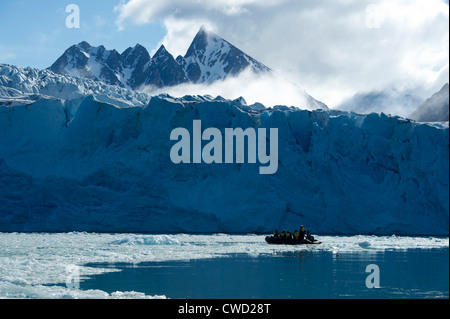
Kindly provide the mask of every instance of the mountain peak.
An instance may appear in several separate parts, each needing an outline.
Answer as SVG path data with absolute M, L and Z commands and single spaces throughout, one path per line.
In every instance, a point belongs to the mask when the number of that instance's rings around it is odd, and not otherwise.
M 203 25 L 199 28 L 199 29 L 195 37 L 194 36 L 194 41 L 196 37 L 204 37 L 210 35 L 215 35 L 212 31 L 208 29 Z
M 208 43 L 208 34 L 203 26 L 202 26 L 198 32 L 197 33 L 187 51 L 185 57 L 188 57 L 194 55 L 197 50 L 205 49 Z
M 88 42 L 84 41 L 82 41 L 76 46 L 79 48 L 85 50 L 89 50 L 87 49 L 91 48 L 91 46 Z
M 271 70 L 261 63 L 249 56 L 229 42 L 213 32 L 207 30 L 203 25 L 196 35 L 184 57 L 184 61 L 180 59 L 176 60 L 186 66 L 186 71 L 190 80 L 195 83 L 212 82 L 225 79 L 228 75 L 237 75 L 249 67 L 256 73 L 263 73 Z
M 136 51 L 138 54 L 142 54 L 143 53 L 147 55 L 148 53 L 147 49 L 143 46 L 141 44 L 137 43 L 134 47 L 131 47 L 126 50 L 128 50 L 129 49 L 130 51 L 135 53 L 136 55 Z
M 161 45 L 152 58 L 152 59 L 167 58 L 172 58 L 173 60 L 173 56 L 167 50 L 164 45 Z
M 220 36 L 215 33 L 212 29 L 205 26 L 206 25 L 201 25 L 197 33 L 197 35 L 203 35 L 214 36 L 220 38 L 221 38 Z
M 168 52 L 163 44 L 162 43 L 160 47 L 157 51 L 157 54 L 159 52 L 163 53 Z

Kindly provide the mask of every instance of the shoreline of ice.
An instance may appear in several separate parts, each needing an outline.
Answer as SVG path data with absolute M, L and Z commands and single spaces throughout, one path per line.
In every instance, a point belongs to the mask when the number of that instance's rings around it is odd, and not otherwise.
M 149 296 L 139 292 L 116 292 L 109 294 L 100 290 L 83 290 L 67 288 L 64 284 L 69 276 L 66 266 L 78 265 L 81 281 L 95 275 L 119 270 L 114 268 L 115 263 L 139 264 L 145 262 L 157 262 L 226 257 L 232 254 L 247 254 L 252 257 L 281 252 L 310 251 L 340 253 L 375 253 L 390 250 L 449 248 L 449 237 L 368 236 L 364 235 L 350 236 L 315 236 L 324 243 L 320 245 L 308 246 L 300 246 L 270 245 L 266 244 L 262 235 L 230 235 L 226 234 L 198 235 L 181 234 L 175 235 L 109 234 L 85 233 L 0 233 L 0 298 L 35 298 L 39 299 L 68 298 L 94 299 L 113 298 L 165 298 L 165 296 Z M 88 266 L 93 263 L 106 263 L 112 266 L 104 268 Z

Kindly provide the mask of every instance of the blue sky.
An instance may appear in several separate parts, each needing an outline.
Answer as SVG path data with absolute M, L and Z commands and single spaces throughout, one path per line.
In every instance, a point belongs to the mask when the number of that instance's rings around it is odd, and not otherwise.
M 449 11 L 448 0 L 201 0 L 44 0 L 40 1 L 18 0 L 0 0 L 0 62 L 38 68 L 48 68 L 67 48 L 84 40 L 95 46 L 102 44 L 108 49 L 115 49 L 120 52 L 140 42 L 152 54 L 162 43 L 175 56 L 184 54 L 200 26 L 204 25 L 255 58 L 302 87 L 314 97 L 324 102 L 331 107 L 358 92 L 380 91 L 389 88 L 413 91 L 424 98 L 439 90 L 449 77 Z M 67 5 L 72 3 L 80 6 L 80 29 L 68 29 L 65 24 L 68 15 L 65 11 Z

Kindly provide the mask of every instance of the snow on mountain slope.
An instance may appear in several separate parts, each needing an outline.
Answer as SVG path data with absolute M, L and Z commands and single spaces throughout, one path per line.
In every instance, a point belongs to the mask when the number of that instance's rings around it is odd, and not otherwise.
M 243 100 L 230 100 L 205 96 L 190 96 L 175 98 L 165 95 L 139 99 L 140 95 L 121 88 L 69 77 L 56 78 L 47 71 L 20 70 L 29 76 L 24 77 L 18 68 L 2 65 L 0 74 L 3 86 L 31 94 L 47 93 L 60 94 L 59 98 L 40 95 L 38 100 L 26 105 L 0 105 L 0 231 L 178 232 L 264 232 L 285 228 L 293 229 L 302 224 L 316 233 L 353 234 L 418 234 L 449 235 L 449 128 L 440 124 L 420 124 L 400 118 L 376 114 L 363 115 L 329 110 L 310 111 L 284 107 L 265 109 L 260 104 L 248 107 Z M 259 164 L 173 164 L 169 155 L 174 142 L 170 140 L 170 132 L 178 126 L 191 131 L 194 119 L 201 119 L 203 129 L 214 127 L 224 132 L 225 128 L 278 128 L 279 160 L 277 174 L 259 175 Z M 100 98 L 104 96 L 114 96 L 107 101 Z
M 184 70 L 177 62 L 170 53 L 166 50 L 164 46 L 162 45 L 153 57 L 148 67 L 149 73 L 143 85 L 149 85 L 157 87 L 162 88 L 188 82 L 189 81 L 185 74 Z
M 106 50 L 104 46 L 93 47 L 88 43 L 84 41 L 67 49 L 64 54 L 48 69 L 59 74 L 81 77 L 127 88 L 137 89 L 143 85 L 152 85 L 156 87 L 166 87 L 186 83 L 211 83 L 217 80 L 222 80 L 229 76 L 237 75 L 249 67 L 256 73 L 269 72 L 268 68 L 214 33 L 208 32 L 202 27 L 197 34 L 184 57 L 179 56 L 176 60 L 162 45 L 152 58 L 145 48 L 138 44 L 133 48 L 129 48 L 120 54 L 115 50 Z
M 194 83 L 211 83 L 218 80 L 222 80 L 231 75 L 236 75 L 243 71 L 249 67 L 256 73 L 261 73 L 270 72 L 269 68 L 247 55 L 227 41 L 212 32 L 207 32 L 203 26 L 196 35 L 185 56 L 177 58 L 178 63 L 183 66 L 190 81 Z
M 123 75 L 122 70 L 122 66 L 120 62 L 120 56 L 118 52 L 114 50 L 106 50 L 104 46 L 95 47 L 91 47 L 89 43 L 84 41 L 76 45 L 71 46 L 49 69 L 56 73 L 76 76 L 104 82 L 109 84 L 123 86 L 121 79 Z
M 447 82 L 441 89 L 440 91 L 434 94 L 417 108 L 410 116 L 411 118 L 421 122 L 434 122 L 449 121 L 449 85 Z

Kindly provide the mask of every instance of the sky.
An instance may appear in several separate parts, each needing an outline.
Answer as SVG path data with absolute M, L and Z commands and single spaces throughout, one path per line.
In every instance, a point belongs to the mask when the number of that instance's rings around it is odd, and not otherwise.
M 108 49 L 115 49 L 121 53 L 127 48 L 140 42 L 152 55 L 162 43 L 175 56 L 185 54 L 189 45 L 199 28 L 203 25 L 272 69 L 280 76 L 299 85 L 315 98 L 332 107 L 358 92 L 379 91 L 394 87 L 399 90 L 410 90 L 421 96 L 426 97 L 437 91 L 449 80 L 449 9 L 448 0 L 268 0 L 263 1 L 251 0 L 72 0 L 14 1 L 0 0 L 0 62 L 43 69 L 48 67 L 69 47 L 84 40 L 94 46 L 103 45 Z M 66 19 L 69 15 L 65 7 L 70 4 L 76 4 L 80 10 L 80 28 L 67 28 Z

